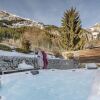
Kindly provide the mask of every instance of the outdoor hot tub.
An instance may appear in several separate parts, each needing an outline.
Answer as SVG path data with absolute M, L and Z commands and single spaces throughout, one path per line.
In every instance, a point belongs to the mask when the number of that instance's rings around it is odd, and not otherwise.
M 29 72 L 31 71 L 16 73 L 1 75 L 1 85 L 0 92 L 1 100 L 88 100 L 89 97 L 91 93 L 91 91 L 97 70 L 91 70 L 82 69 L 78 69 L 74 70 L 40 70 L 38 75 L 33 75 Z

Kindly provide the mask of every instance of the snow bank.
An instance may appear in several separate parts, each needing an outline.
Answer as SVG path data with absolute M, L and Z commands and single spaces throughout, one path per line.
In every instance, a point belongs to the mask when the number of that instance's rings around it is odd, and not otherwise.
M 11 56 L 24 57 L 32 57 L 30 58 L 35 57 L 36 57 L 38 56 L 33 53 L 27 54 L 21 53 L 14 51 L 13 52 L 0 50 L 0 56 Z M 60 59 L 58 58 L 57 58 L 53 55 L 48 55 L 50 54 L 47 55 L 48 59 Z
M 29 69 L 34 68 L 34 67 L 25 63 L 25 61 L 24 61 L 18 65 L 18 68 L 21 69 Z
M 0 56 L 12 56 L 25 57 L 35 57 L 33 53 L 33 55 L 31 54 L 27 54 L 21 53 L 15 52 L 17 51 L 12 52 L 0 50 Z
M 98 66 L 94 63 L 87 63 L 85 67 L 88 69 L 96 69 L 97 67 Z

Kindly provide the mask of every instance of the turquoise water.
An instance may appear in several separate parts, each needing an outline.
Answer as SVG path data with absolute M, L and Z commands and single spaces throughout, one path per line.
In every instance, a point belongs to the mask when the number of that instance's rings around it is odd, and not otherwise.
M 42 71 L 41 69 L 40 74 L 33 76 L 29 71 L 27 75 L 24 71 L 24 73 L 20 73 L 5 75 L 2 76 L 2 85 L 0 89 L 0 96 L 2 96 L 6 99 L 3 100 L 87 100 L 87 99 L 89 95 L 91 90 L 91 86 L 94 79 L 95 73 L 95 71 L 87 70 L 88 71 L 82 70 L 84 71 L 79 70 L 74 72 L 70 71 L 58 70 L 53 71 L 51 70 L 46 70 Z

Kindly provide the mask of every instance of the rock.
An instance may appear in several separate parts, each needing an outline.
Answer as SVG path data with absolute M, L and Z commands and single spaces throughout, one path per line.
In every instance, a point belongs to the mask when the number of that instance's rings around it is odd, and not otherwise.
M 33 71 L 30 71 L 32 75 L 40 74 L 39 73 L 39 71 L 35 70 L 31 70 Z

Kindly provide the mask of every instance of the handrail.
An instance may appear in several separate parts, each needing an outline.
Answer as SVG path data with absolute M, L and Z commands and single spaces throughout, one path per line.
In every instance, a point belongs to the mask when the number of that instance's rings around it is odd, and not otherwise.
M 37 69 L 32 68 L 30 69 L 20 69 L 12 70 L 0 71 L 0 75 L 7 74 L 15 73 L 20 72 L 24 72 L 33 70 L 36 71 Z

